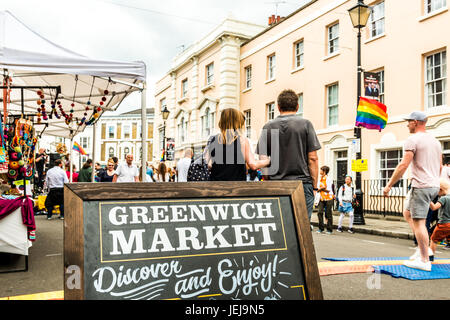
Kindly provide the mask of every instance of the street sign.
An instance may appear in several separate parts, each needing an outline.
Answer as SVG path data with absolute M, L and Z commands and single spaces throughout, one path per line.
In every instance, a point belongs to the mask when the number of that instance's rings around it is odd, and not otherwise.
M 360 159 L 362 160 L 352 160 L 352 171 L 357 172 L 363 172 L 368 171 L 368 160 L 364 159 Z
M 276 300 L 285 299 L 292 300 L 323 299 L 322 292 L 309 222 L 301 182 L 280 182 L 272 181 L 255 184 L 251 182 L 130 184 L 106 184 L 100 189 L 94 184 L 68 184 L 65 188 L 65 205 L 66 209 L 64 235 L 65 269 L 65 299 L 108 300 L 139 299 L 213 299 Z M 71 268 L 79 265 L 82 281 L 78 290 L 71 285 Z
M 352 142 L 351 149 L 353 154 L 360 153 L 361 151 L 361 146 L 360 144 L 361 140 L 359 139 L 353 139 Z

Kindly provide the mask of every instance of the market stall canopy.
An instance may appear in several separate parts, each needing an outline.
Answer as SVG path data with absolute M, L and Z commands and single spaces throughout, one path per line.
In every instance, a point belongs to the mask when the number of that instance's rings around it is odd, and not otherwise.
M 45 130 L 45 134 L 67 138 L 71 138 L 85 129 L 87 123 L 94 122 L 93 114 L 97 120 L 105 111 L 115 111 L 123 100 L 134 91 L 139 91 L 143 89 L 146 77 L 146 67 L 144 62 L 125 62 L 91 59 L 64 48 L 44 38 L 28 27 L 8 11 L 2 11 L 0 15 L 0 66 L 3 70 L 4 75 L 12 78 L 11 86 L 31 86 L 37 88 L 30 90 L 24 90 L 24 115 L 33 116 L 36 123 L 39 112 L 42 119 L 41 124 L 36 126 L 36 130 L 41 133 Z M 21 114 L 22 107 L 21 90 L 11 90 L 11 103 L 8 109 L 8 113 L 17 115 Z M 44 120 L 44 115 L 38 101 L 45 101 L 45 112 L 48 116 L 48 120 Z M 63 115 L 72 115 L 72 120 L 69 124 Z M 37 96 L 38 91 L 43 92 L 44 98 Z M 61 92 L 54 88 L 60 86 Z

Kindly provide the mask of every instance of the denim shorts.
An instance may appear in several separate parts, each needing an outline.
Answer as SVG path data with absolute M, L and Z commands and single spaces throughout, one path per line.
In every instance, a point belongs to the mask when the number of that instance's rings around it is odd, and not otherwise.
M 426 219 L 427 217 L 431 201 L 436 198 L 439 192 L 439 188 L 411 188 L 409 196 L 409 201 L 406 201 L 406 210 L 410 211 L 412 219 Z
M 354 209 L 353 208 L 352 203 L 348 202 L 342 202 L 343 206 L 339 206 L 338 210 L 340 211 L 338 212 L 345 213 L 353 213 Z

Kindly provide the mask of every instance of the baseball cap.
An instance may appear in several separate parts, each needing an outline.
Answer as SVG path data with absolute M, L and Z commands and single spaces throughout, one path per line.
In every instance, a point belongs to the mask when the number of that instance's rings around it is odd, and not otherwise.
M 416 111 L 414 112 L 413 112 L 407 117 L 403 119 L 406 120 L 413 120 L 425 122 L 428 118 L 426 114 L 424 112 Z

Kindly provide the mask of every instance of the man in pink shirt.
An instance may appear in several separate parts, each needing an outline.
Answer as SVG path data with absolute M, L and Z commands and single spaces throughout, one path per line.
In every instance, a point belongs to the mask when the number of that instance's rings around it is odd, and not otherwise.
M 389 196 L 391 189 L 402 177 L 411 164 L 411 172 L 412 188 L 409 195 L 409 200 L 406 205 L 405 218 L 410 225 L 416 237 L 418 244 L 418 248 L 415 254 L 411 256 L 409 261 L 405 261 L 404 266 L 427 271 L 431 271 L 431 263 L 429 259 L 430 253 L 428 250 L 429 244 L 429 235 L 425 224 L 430 203 L 438 194 L 440 186 L 440 176 L 442 168 L 442 152 L 440 143 L 430 134 L 426 132 L 427 115 L 422 112 L 414 112 L 406 119 L 408 122 L 408 129 L 412 135 L 405 141 L 404 148 L 404 156 L 401 162 L 397 167 L 383 192 L 385 196 Z

